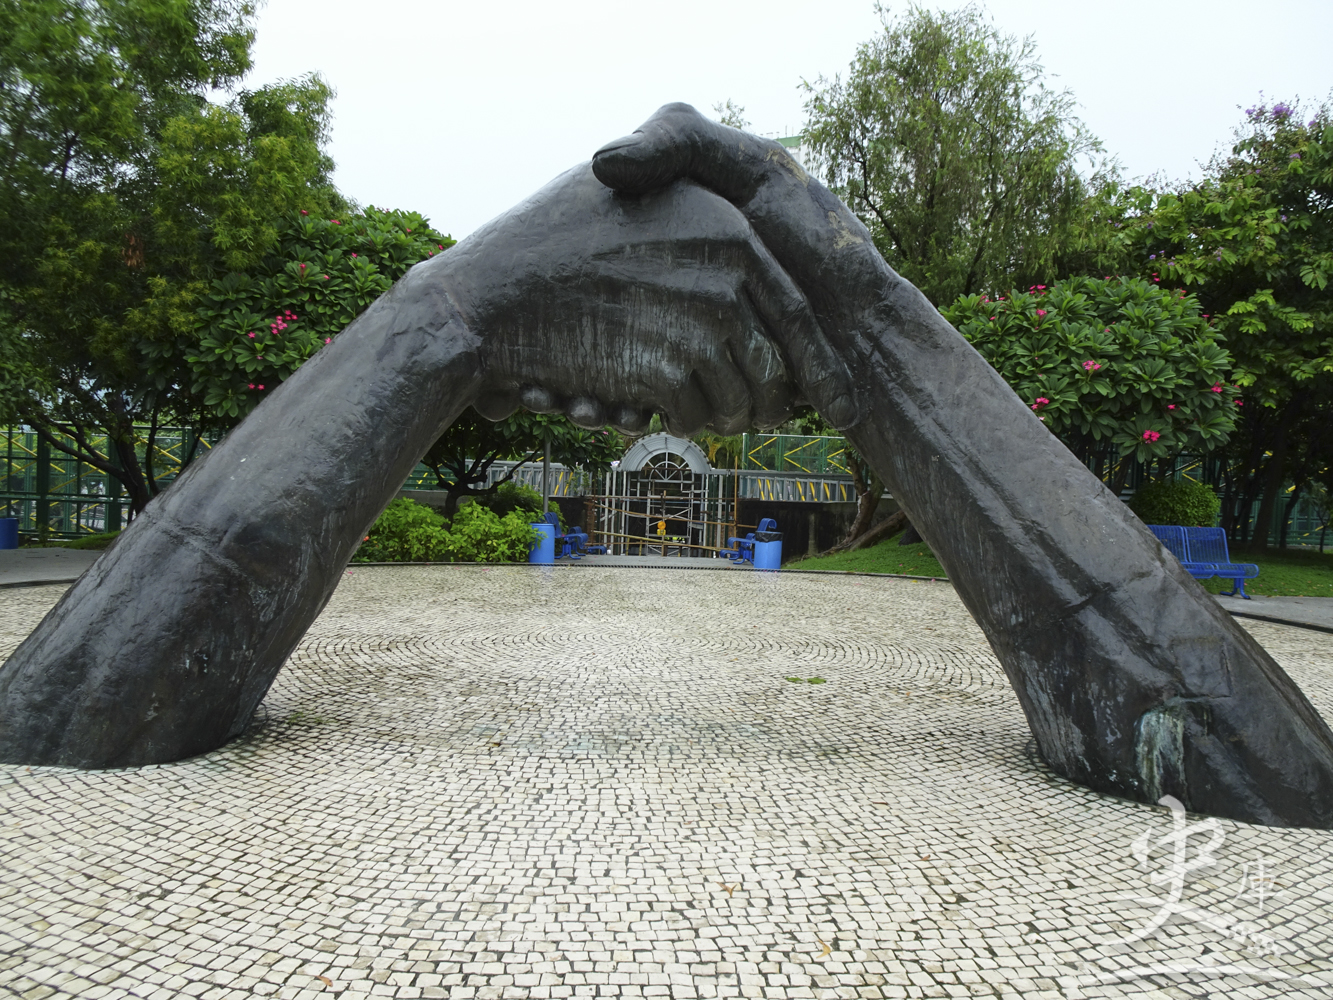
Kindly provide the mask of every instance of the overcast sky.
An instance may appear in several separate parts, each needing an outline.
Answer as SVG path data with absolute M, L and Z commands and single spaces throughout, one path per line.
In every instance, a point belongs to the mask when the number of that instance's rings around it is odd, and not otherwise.
M 629 132 L 662 103 L 685 100 L 711 115 L 711 105 L 728 98 L 745 107 L 752 131 L 767 135 L 798 132 L 804 119 L 801 81 L 845 72 L 858 44 L 880 30 L 872 0 L 706 0 L 655 3 L 384 0 L 376 4 L 346 0 L 268 0 L 259 17 L 254 69 L 246 87 L 317 70 L 337 90 L 332 148 L 339 188 L 360 203 L 421 211 L 440 229 L 460 238 L 614 138 Z M 1333 0 L 1157 0 L 1114 0 L 1095 4 L 1070 0 L 994 0 L 985 7 L 1003 32 L 1034 37 L 1052 85 L 1072 89 L 1085 121 L 1132 178 L 1161 171 L 1173 178 L 1193 174 L 1229 136 L 1241 112 L 1259 98 L 1322 100 L 1333 90 Z

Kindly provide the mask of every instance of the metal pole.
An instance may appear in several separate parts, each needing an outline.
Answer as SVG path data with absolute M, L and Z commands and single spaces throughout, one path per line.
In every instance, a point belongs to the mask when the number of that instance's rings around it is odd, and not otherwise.
M 550 489 L 550 457 L 551 451 L 549 437 L 545 441 L 545 445 L 543 465 L 543 514 L 549 513 Z
M 46 440 L 39 435 L 37 439 L 36 452 L 35 489 L 37 496 L 35 508 L 35 528 L 42 542 L 46 542 L 50 531 L 50 474 L 51 468 L 50 447 Z

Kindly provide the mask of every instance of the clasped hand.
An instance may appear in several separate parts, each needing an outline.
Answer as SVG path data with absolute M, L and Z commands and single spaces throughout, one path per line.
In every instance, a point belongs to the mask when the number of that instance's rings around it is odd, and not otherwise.
M 653 412 L 661 412 L 671 432 L 689 436 L 708 426 L 723 434 L 780 424 L 798 403 L 810 402 L 838 427 L 854 423 L 857 414 L 846 369 L 833 352 L 802 293 L 733 205 L 692 181 L 683 178 L 647 194 L 619 194 L 601 183 L 586 163 L 571 170 L 440 257 L 415 268 L 404 281 L 444 289 L 479 342 L 484 378 L 473 406 L 490 419 L 501 419 L 520 405 L 538 412 L 564 412 L 581 427 L 614 426 L 631 434 L 644 431 Z

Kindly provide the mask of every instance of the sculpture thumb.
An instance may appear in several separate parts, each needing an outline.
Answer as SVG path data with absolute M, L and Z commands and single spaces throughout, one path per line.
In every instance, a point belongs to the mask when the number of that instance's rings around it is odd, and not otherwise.
M 593 155 L 592 170 L 599 181 L 616 191 L 632 195 L 655 191 L 680 178 L 693 179 L 738 205 L 748 200 L 762 179 L 763 171 L 755 168 L 763 162 L 768 145 L 777 145 L 708 119 L 687 103 L 674 103 L 663 106 L 632 134 L 608 143 Z
M 690 145 L 671 125 L 672 112 L 682 111 L 698 115 L 690 105 L 666 105 L 634 133 L 606 144 L 593 155 L 592 170 L 597 179 L 612 189 L 626 194 L 637 195 L 657 190 L 689 173 Z

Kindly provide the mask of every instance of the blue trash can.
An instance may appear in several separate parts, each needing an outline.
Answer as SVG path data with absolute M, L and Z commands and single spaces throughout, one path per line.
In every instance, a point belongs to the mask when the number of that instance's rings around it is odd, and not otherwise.
M 553 564 L 555 560 L 555 526 L 546 521 L 530 525 L 539 532 L 538 538 L 530 550 L 528 562 L 536 564 Z
M 18 548 L 18 519 L 14 517 L 0 518 L 0 550 Z
M 780 539 L 772 541 L 755 541 L 754 546 L 753 565 L 756 570 L 780 570 L 782 543 Z

